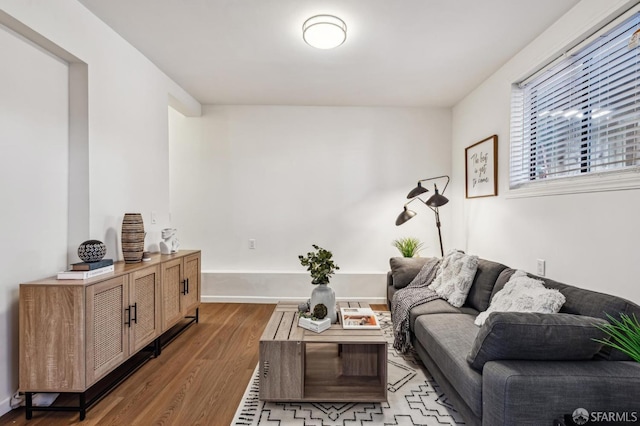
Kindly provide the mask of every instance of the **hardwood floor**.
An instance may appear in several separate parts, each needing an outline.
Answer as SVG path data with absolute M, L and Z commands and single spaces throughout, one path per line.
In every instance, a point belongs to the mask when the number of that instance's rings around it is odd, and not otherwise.
M 230 424 L 247 385 L 258 362 L 258 342 L 275 306 L 264 304 L 237 304 L 217 303 L 200 305 L 200 322 L 191 326 L 164 349 L 159 357 L 148 362 L 89 410 L 85 420 L 80 423 L 78 413 L 64 412 L 35 412 L 32 420 L 26 421 L 23 408 L 11 411 L 0 418 L 0 425 L 10 425 L 51 426 L 76 424 L 85 426 L 98 425 L 178 425 L 182 426 L 197 425 L 225 426 Z M 387 310 L 386 305 L 372 305 L 372 309 Z

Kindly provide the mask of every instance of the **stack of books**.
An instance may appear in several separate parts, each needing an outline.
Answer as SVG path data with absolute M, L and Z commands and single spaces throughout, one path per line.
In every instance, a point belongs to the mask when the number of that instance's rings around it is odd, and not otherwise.
M 114 271 L 113 259 L 105 259 L 95 262 L 80 262 L 71 265 L 71 269 L 69 271 L 59 272 L 57 275 L 57 279 L 86 279 L 109 273 Z
M 316 320 L 300 316 L 298 325 L 303 328 L 319 333 L 331 327 L 331 320 L 327 317 L 321 320 Z

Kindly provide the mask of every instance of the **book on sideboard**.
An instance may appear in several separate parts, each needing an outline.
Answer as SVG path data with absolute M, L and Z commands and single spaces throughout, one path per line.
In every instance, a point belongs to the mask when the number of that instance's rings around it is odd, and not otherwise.
M 69 271 L 59 272 L 57 275 L 57 279 L 61 280 L 64 279 L 76 279 L 80 280 L 82 279 L 86 279 L 109 273 L 114 271 L 114 264 L 105 267 L 87 271 Z
M 94 262 L 83 262 L 75 263 L 71 265 L 71 271 L 86 271 L 93 270 L 101 268 L 108 266 L 113 265 L 113 259 L 104 259 Z

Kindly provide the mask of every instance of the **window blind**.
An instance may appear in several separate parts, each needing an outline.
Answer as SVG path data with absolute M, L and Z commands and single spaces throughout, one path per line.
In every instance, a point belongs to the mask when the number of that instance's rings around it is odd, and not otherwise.
M 562 59 L 553 63 L 551 67 L 513 86 L 511 104 L 511 141 L 510 188 L 517 188 L 540 181 L 606 172 L 640 166 L 640 47 L 630 47 L 629 42 L 635 31 L 640 29 L 640 13 L 635 13 Z

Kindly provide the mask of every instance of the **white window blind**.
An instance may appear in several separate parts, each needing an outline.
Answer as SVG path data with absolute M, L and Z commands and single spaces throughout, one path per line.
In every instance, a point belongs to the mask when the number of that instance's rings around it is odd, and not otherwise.
M 635 13 L 622 21 L 556 62 L 550 67 L 513 86 L 511 106 L 511 143 L 510 186 L 513 189 L 549 180 L 640 167 L 640 47 L 629 47 L 629 42 L 635 31 L 640 29 L 640 13 Z

